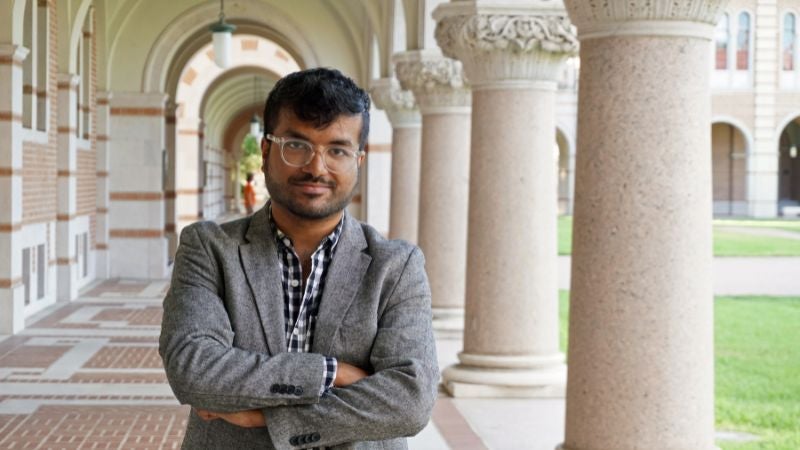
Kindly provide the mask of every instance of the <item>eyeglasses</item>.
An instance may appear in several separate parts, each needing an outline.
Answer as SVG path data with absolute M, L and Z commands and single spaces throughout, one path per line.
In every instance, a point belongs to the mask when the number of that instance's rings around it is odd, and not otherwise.
M 312 161 L 315 153 L 314 145 L 307 141 L 298 138 L 278 137 L 270 134 L 266 134 L 266 139 L 279 145 L 281 157 L 284 163 L 292 167 L 304 167 Z M 356 151 L 337 145 L 322 146 L 321 156 L 322 161 L 327 170 L 333 173 L 341 173 L 349 171 L 356 166 L 358 157 L 362 156 L 366 152 L 362 151 Z

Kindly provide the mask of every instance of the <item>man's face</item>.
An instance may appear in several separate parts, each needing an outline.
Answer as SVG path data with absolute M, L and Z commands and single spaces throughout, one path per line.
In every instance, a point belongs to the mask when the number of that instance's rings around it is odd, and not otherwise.
M 317 152 L 311 162 L 302 167 L 293 167 L 286 164 L 281 158 L 279 145 L 263 138 L 262 143 L 263 170 L 266 182 L 274 207 L 282 208 L 297 217 L 308 220 L 320 220 L 341 212 L 350 202 L 355 193 L 358 180 L 358 170 L 363 156 L 359 157 L 357 165 L 347 172 L 335 173 L 328 171 L 323 163 L 321 154 Z M 361 115 L 348 116 L 341 115 L 325 128 L 317 129 L 311 124 L 301 121 L 289 110 L 283 109 L 279 115 L 278 122 L 272 134 L 278 137 L 291 137 L 305 140 L 314 145 L 316 150 L 321 150 L 320 145 L 338 145 L 357 150 L 362 122 Z

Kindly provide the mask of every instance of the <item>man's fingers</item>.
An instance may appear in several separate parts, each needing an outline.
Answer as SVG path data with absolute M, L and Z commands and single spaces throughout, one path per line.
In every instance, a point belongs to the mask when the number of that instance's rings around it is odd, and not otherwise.
M 213 420 L 218 418 L 219 416 L 209 411 L 200 409 L 196 409 L 195 411 L 196 411 L 199 417 L 205 421 L 208 421 Z

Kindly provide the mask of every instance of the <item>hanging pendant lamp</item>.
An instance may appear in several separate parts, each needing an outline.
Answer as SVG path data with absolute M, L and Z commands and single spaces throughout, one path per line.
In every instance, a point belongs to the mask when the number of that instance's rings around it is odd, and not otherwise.
M 224 0 L 220 0 L 220 6 L 219 21 L 209 27 L 213 34 L 213 47 L 215 58 L 215 62 L 218 67 L 225 69 L 230 65 L 230 59 L 232 34 L 236 27 L 225 22 L 224 7 Z

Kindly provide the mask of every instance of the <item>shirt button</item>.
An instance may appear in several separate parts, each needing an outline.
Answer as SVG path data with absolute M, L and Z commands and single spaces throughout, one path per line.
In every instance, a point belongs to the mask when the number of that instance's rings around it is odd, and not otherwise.
M 298 280 L 291 280 L 290 284 L 291 284 L 292 287 L 296 287 L 300 284 Z
M 284 239 L 283 242 L 286 246 L 291 246 L 291 242 L 287 239 Z
M 297 335 L 299 334 L 299 330 L 296 328 L 294 329 L 293 329 L 292 333 L 293 335 Z

